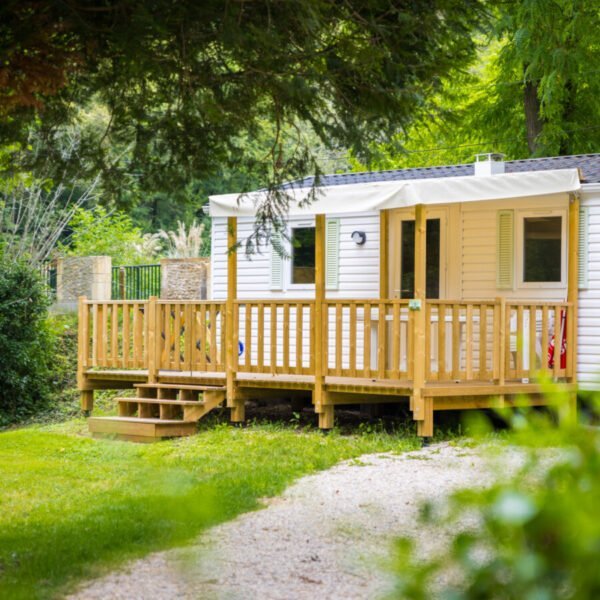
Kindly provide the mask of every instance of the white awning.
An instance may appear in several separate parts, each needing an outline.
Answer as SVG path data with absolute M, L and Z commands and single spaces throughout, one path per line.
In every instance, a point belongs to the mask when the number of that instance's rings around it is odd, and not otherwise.
M 562 170 L 532 171 L 520 173 L 499 174 L 488 176 L 470 176 L 349 184 L 320 187 L 317 199 L 307 207 L 299 205 L 306 197 L 311 188 L 291 188 L 285 192 L 291 197 L 289 215 L 337 214 L 373 211 L 414 206 L 421 203 L 426 205 L 510 199 L 573 192 L 581 188 L 578 169 L 564 169 Z M 254 216 L 261 203 L 265 202 L 267 195 L 265 191 L 246 194 L 240 198 L 240 194 L 210 195 L 210 215 L 214 217 L 243 216 Z

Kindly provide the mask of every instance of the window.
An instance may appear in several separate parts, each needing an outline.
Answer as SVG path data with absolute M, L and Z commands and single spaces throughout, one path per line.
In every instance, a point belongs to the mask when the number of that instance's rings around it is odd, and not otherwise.
M 523 283 L 536 282 L 561 282 L 563 277 L 562 266 L 562 217 L 558 216 L 523 217 Z
M 291 284 L 315 284 L 315 227 L 298 227 L 291 230 Z

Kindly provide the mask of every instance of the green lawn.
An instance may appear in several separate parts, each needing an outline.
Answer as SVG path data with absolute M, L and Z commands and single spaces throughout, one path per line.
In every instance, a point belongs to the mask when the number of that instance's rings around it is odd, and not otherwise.
M 79 579 L 96 575 L 125 559 L 186 542 L 206 527 L 260 506 L 260 498 L 278 494 L 299 476 L 329 467 L 338 461 L 371 452 L 408 450 L 418 445 L 414 437 L 373 432 L 352 435 L 324 434 L 317 431 L 298 431 L 278 425 L 256 425 L 243 429 L 218 424 L 204 428 L 198 436 L 146 445 L 93 439 L 81 434 L 86 431 L 85 421 L 78 420 L 57 426 L 32 427 L 0 434 L 0 598 L 45 598 L 60 595 Z

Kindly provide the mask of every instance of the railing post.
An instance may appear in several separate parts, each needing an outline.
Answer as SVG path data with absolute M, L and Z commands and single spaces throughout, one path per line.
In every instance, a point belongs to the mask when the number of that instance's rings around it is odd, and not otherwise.
M 227 224 L 227 288 L 226 311 L 226 359 L 225 363 L 226 375 L 226 390 L 227 406 L 231 408 L 231 422 L 242 422 L 245 418 L 245 405 L 244 400 L 240 395 L 236 385 L 236 363 L 237 343 L 239 335 L 236 325 L 238 320 L 233 312 L 237 309 L 235 302 L 237 298 L 237 217 L 228 217 Z
M 149 383 L 156 382 L 158 374 L 160 358 L 159 353 L 159 349 L 160 335 L 158 325 L 157 296 L 151 296 L 147 305 L 148 312 L 146 322 L 146 357 Z
M 94 396 L 93 398 L 93 390 L 87 380 L 85 373 L 88 367 L 89 347 L 89 313 L 87 308 L 85 296 L 80 296 L 78 300 L 78 353 L 77 376 L 77 384 L 80 394 L 81 409 L 90 413 L 93 409 Z M 94 335 L 98 334 L 94 330 Z
M 418 305 L 414 307 L 413 314 L 413 346 L 414 350 L 412 407 L 413 417 L 417 422 L 417 434 L 426 437 L 433 435 L 433 406 L 431 398 L 427 399 L 423 397 L 423 390 L 425 383 L 425 350 L 426 324 L 425 320 L 426 308 L 426 208 L 422 203 L 415 206 L 415 266 L 414 270 L 415 284 L 414 288 L 415 300 Z
M 578 309 L 579 263 L 579 219 L 580 201 L 579 196 L 571 193 L 569 205 L 568 266 L 568 291 L 567 300 L 571 305 L 571 309 L 565 308 L 567 321 L 567 374 L 570 370 L 569 380 L 574 383 L 577 381 L 577 331 Z
M 325 334 L 328 317 L 328 310 L 324 304 L 325 298 L 325 215 L 320 214 L 315 216 L 315 278 L 314 345 L 314 354 L 315 358 L 314 365 L 314 381 L 313 402 L 315 406 L 315 410 L 319 415 L 319 427 L 323 429 L 331 429 L 334 424 L 334 406 L 327 403 L 324 388 L 324 379 L 328 363 L 327 350 L 328 340 Z

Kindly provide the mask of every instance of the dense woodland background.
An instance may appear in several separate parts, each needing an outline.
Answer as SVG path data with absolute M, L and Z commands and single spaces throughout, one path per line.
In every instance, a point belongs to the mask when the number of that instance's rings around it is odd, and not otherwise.
M 481 0 L 349 1 L 336 3 L 314 0 L 291 2 L 181 1 L 88 0 L 77 2 L 7 1 L 0 8 L 0 180 L 4 198 L 38 189 L 41 206 L 60 188 L 59 199 L 72 202 L 87 193 L 81 208 L 106 207 L 108 215 L 121 210 L 141 232 L 175 229 L 178 221 L 207 220 L 200 209 L 210 193 L 241 192 L 267 186 L 273 193 L 260 215 L 255 242 L 259 245 L 286 206 L 277 184 L 306 174 L 470 162 L 477 152 L 503 152 L 508 159 L 597 151 L 600 139 L 600 9 L 597 3 L 580 0 L 532 0 L 492 2 Z M 60 235 L 64 247 L 69 245 L 68 226 Z

